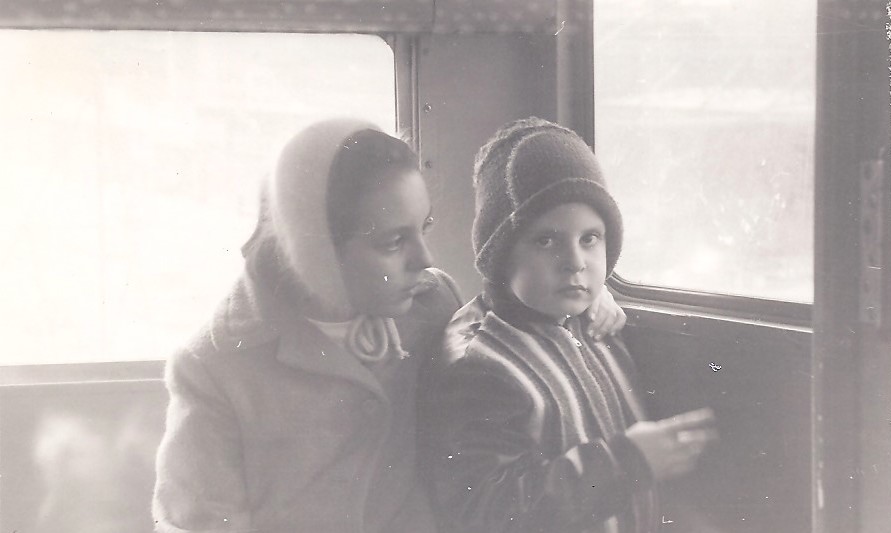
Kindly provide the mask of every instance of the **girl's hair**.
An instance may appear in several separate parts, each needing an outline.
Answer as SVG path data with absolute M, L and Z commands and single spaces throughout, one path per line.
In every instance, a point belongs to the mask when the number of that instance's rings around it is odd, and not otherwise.
M 357 206 L 362 196 L 374 187 L 407 172 L 419 171 L 418 157 L 406 143 L 380 131 L 365 129 L 357 132 L 345 139 L 332 162 L 328 183 L 327 198 L 327 216 L 333 244 L 337 246 L 341 244 L 357 231 L 355 215 Z

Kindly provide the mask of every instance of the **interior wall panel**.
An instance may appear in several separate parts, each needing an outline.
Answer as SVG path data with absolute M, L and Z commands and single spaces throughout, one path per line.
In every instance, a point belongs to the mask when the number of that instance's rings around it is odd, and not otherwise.
M 481 289 L 480 278 L 473 266 L 471 227 L 474 213 L 472 181 L 473 158 L 480 147 L 506 121 L 533 115 L 556 121 L 555 58 L 555 38 L 551 35 L 510 34 L 506 35 L 434 35 L 420 37 L 417 62 L 420 145 L 420 156 L 431 192 L 436 223 L 430 237 L 437 264 L 454 276 L 466 299 L 471 297 Z
M 625 339 L 638 364 L 651 417 L 657 419 L 708 406 L 714 410 L 720 441 L 707 451 L 692 474 L 665 484 L 661 492 L 663 520 L 682 531 L 734 533 L 763 532 L 806 533 L 810 531 L 810 384 L 810 333 L 804 330 L 755 325 L 721 319 L 630 308 Z

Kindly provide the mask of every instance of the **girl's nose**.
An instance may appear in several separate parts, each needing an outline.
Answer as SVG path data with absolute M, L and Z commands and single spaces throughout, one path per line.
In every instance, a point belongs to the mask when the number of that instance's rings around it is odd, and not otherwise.
M 433 257 L 425 241 L 423 239 L 418 242 L 413 254 L 411 266 L 413 270 L 422 270 L 427 268 L 433 266 Z

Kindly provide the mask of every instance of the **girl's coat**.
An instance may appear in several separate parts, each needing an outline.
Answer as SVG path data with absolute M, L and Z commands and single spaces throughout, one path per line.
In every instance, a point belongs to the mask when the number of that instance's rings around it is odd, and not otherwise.
M 158 456 L 158 477 L 153 503 L 158 532 L 206 532 L 421 533 L 434 531 L 429 505 L 416 476 L 415 394 L 420 370 L 439 347 L 443 329 L 460 302 L 452 280 L 440 271 L 428 270 L 435 281 L 433 288 L 417 297 L 410 313 L 396 323 L 409 359 L 391 361 L 388 391 L 360 361 L 344 352 L 305 319 L 260 271 L 248 269 L 202 333 L 168 362 L 166 378 L 170 396 L 166 432 Z
M 411 311 L 391 328 L 390 318 L 359 315 L 353 319 L 373 325 L 387 322 L 387 336 L 369 339 L 391 348 L 398 344 L 412 355 L 407 359 L 391 358 L 368 368 L 306 320 L 307 311 L 352 312 L 328 226 L 328 177 L 337 153 L 354 145 L 349 136 L 375 126 L 350 119 L 336 119 L 311 125 L 286 144 L 264 191 L 257 231 L 245 247 L 246 270 L 209 324 L 188 347 L 175 355 L 167 364 L 166 379 L 170 397 L 166 431 L 159 450 L 153 512 L 158 532 L 367 533 L 432 532 L 429 504 L 416 478 L 416 392 L 420 369 L 437 352 L 444 327 L 460 303 L 454 284 L 444 273 L 431 269 L 424 272 L 426 291 L 416 296 Z

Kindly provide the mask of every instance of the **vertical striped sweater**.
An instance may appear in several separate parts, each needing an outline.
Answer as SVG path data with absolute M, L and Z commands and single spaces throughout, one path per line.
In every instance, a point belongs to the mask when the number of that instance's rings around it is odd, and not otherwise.
M 599 343 L 584 334 L 581 319 L 572 317 L 564 326 L 532 321 L 518 327 L 488 309 L 480 296 L 457 312 L 445 333 L 443 360 L 431 371 L 431 382 L 421 403 L 425 411 L 421 435 L 431 475 L 434 498 L 445 530 L 462 533 L 485 532 L 537 532 L 560 533 L 604 532 L 635 533 L 656 531 L 653 477 L 645 459 L 623 432 L 645 416 L 635 387 L 633 362 L 618 337 Z

